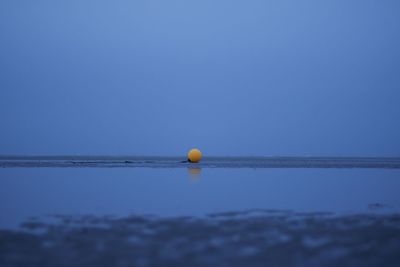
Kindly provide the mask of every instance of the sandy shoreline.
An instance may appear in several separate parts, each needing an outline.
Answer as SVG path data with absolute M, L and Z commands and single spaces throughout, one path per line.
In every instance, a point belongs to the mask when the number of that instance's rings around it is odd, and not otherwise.
M 0 167 L 6 168 L 17 167 L 124 167 L 171 168 L 185 168 L 189 167 L 206 168 L 375 168 L 400 169 L 400 158 L 396 157 L 207 157 L 199 163 L 193 164 L 186 162 L 185 157 L 159 157 L 121 156 L 0 156 Z

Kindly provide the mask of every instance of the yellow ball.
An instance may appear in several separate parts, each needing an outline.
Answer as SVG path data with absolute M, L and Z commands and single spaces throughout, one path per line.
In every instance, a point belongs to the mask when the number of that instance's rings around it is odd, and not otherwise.
M 189 151 L 188 156 L 188 160 L 191 162 L 196 163 L 200 161 L 202 157 L 202 154 L 200 150 L 196 149 L 193 149 Z

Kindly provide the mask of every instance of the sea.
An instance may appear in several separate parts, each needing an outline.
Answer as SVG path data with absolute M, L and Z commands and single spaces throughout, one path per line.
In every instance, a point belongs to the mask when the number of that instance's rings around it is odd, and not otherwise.
M 330 157 L 207 157 L 199 163 L 190 163 L 182 157 L 96 156 L 0 156 L 0 266 L 339 266 L 400 266 L 400 158 Z

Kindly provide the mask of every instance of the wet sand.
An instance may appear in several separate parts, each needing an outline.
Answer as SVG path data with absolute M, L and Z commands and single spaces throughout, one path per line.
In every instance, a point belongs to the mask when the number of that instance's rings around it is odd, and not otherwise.
M 208 157 L 204 159 L 199 163 L 193 164 L 186 162 L 186 159 L 181 157 L 147 157 L 125 156 L 109 157 L 111 156 L 8 156 L 0 156 L 0 167 L 131 167 L 166 168 L 186 168 L 189 166 L 195 166 L 201 168 L 387 168 L 400 169 L 400 158 L 354 157 Z
M 20 231 L 0 230 L 0 266 L 52 266 L 83 266 L 87 267 L 118 266 L 260 266 L 364 266 L 377 266 L 394 267 L 400 265 L 400 215 L 367 215 L 338 216 L 322 213 L 297 213 L 286 211 L 251 210 L 242 212 L 231 212 L 212 214 L 202 218 L 191 217 L 161 218 L 150 216 L 132 216 L 120 218 L 89 216 L 78 217 L 70 216 L 52 216 L 55 222 L 47 223 L 37 219 L 26 221 Z

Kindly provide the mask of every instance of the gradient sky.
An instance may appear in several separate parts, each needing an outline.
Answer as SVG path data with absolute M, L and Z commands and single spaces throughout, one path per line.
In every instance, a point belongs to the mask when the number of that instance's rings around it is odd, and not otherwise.
M 184 155 L 190 147 L 198 147 L 207 155 L 285 155 L 400 156 L 400 0 L 270 1 L 261 0 L 237 1 L 217 0 L 183 1 L 30 1 L 1 0 L 0 6 L 0 154 L 86 154 Z

